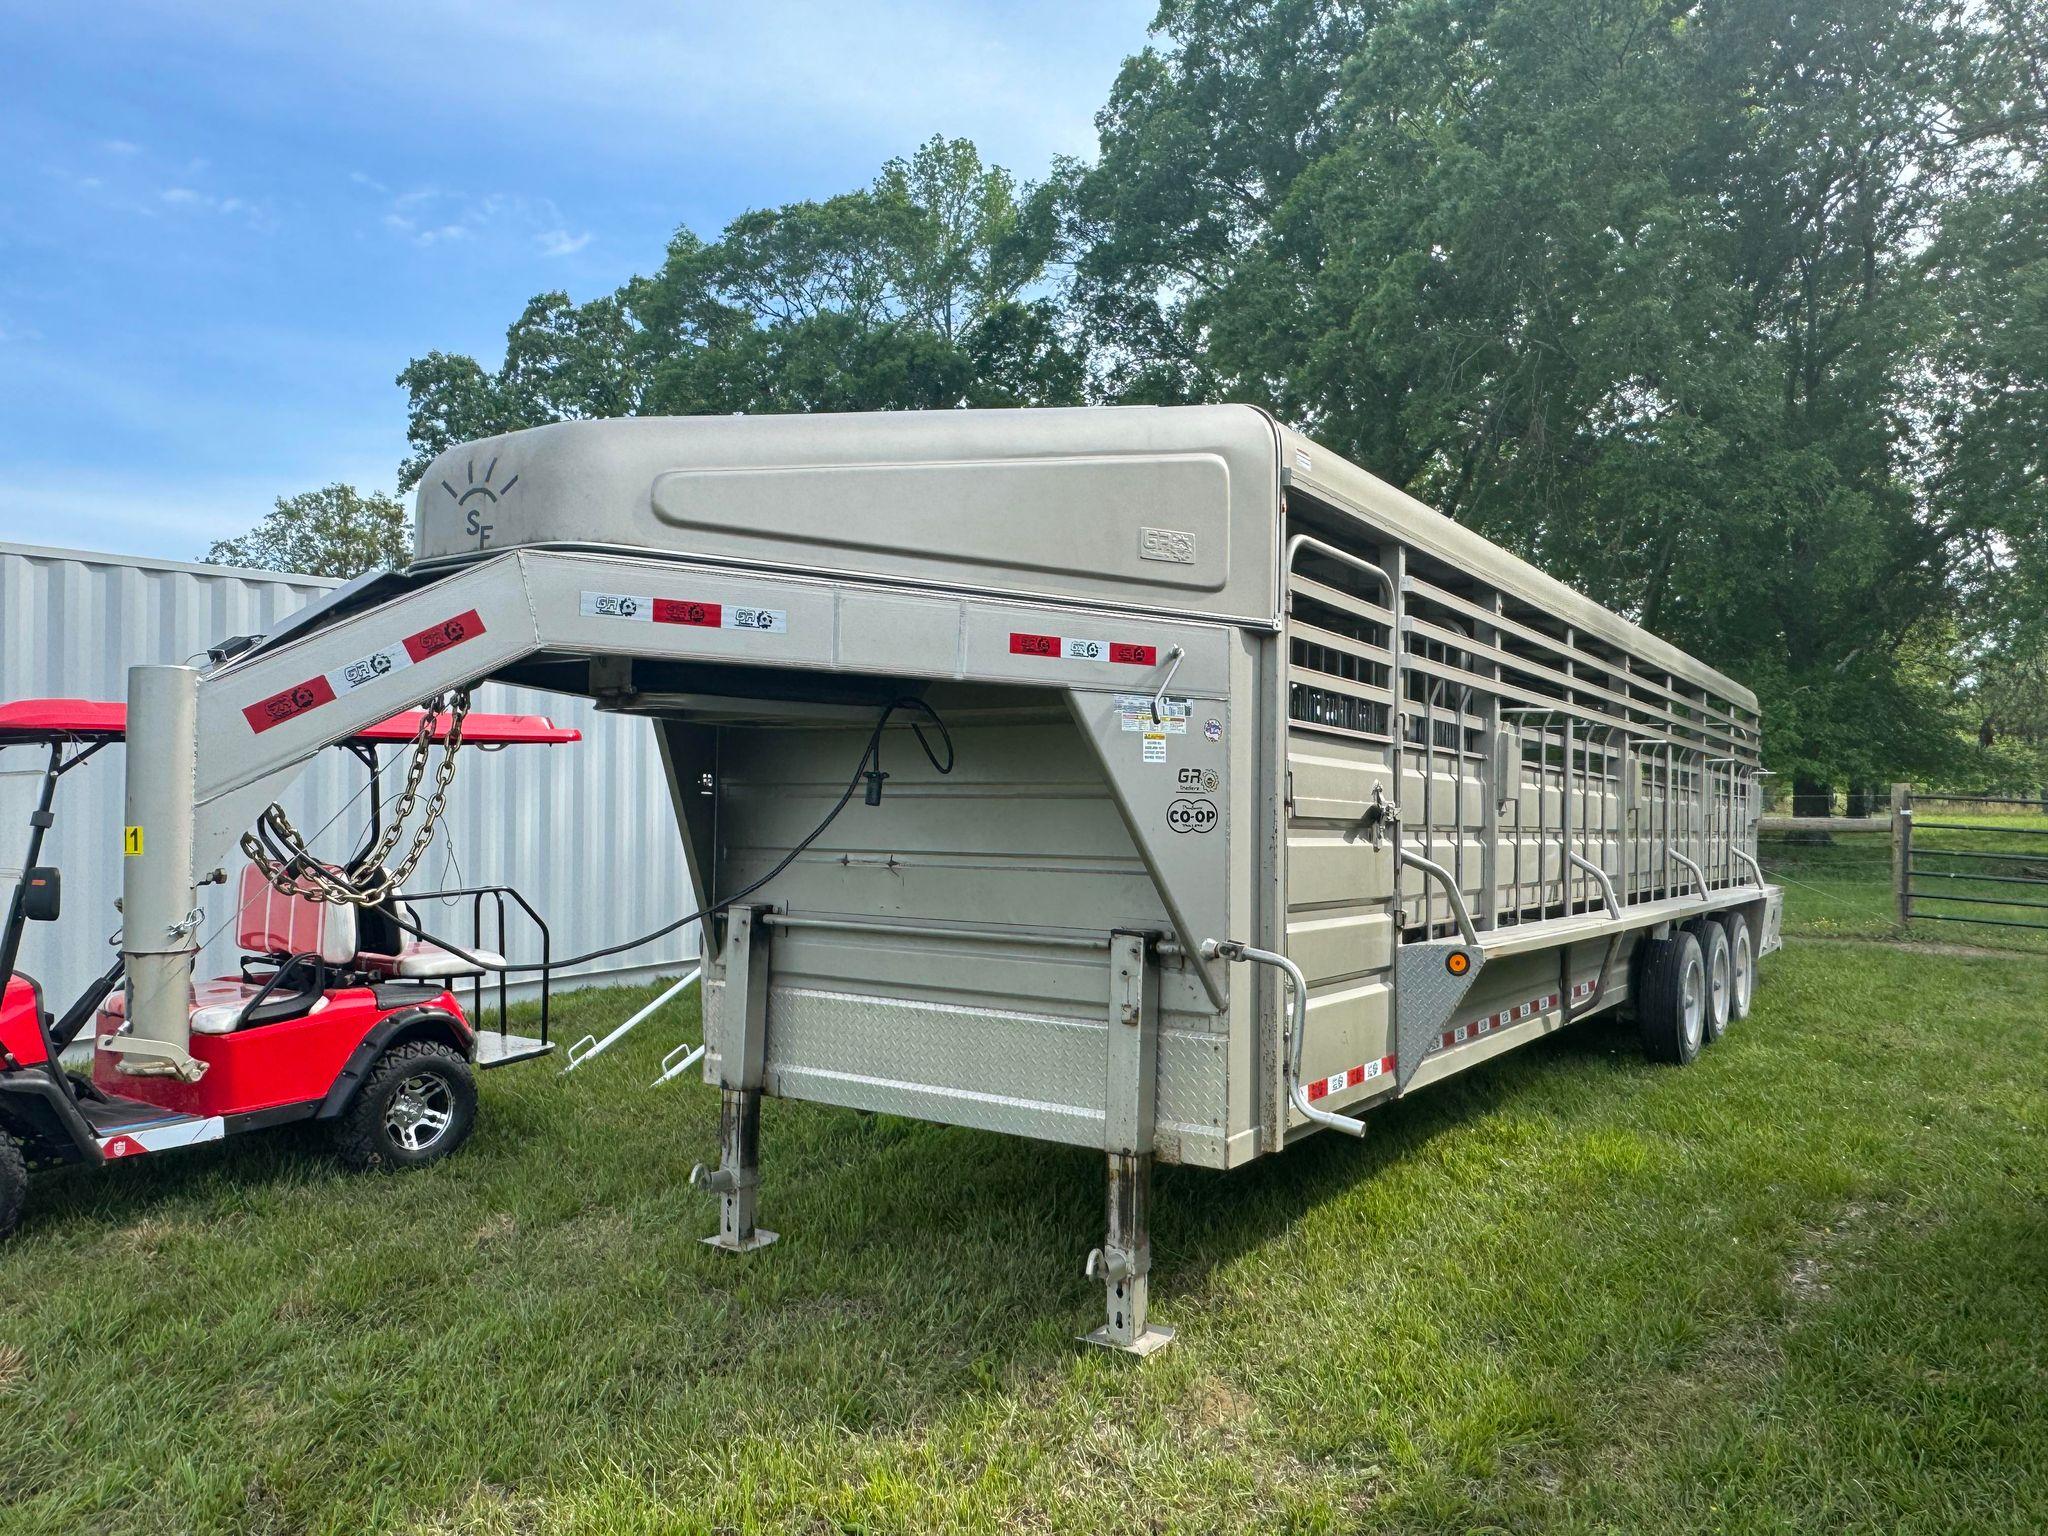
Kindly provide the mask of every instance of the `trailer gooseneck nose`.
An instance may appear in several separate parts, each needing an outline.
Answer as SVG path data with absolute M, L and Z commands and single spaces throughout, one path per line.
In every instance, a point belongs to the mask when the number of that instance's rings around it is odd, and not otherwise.
M 704 916 L 705 1080 L 721 1091 L 717 1245 L 738 1252 L 762 1247 L 758 1104 L 771 1094 L 1091 1147 L 1108 1157 L 1107 1235 L 1089 1268 L 1107 1303 L 1095 1342 L 1143 1354 L 1169 1336 L 1149 1319 L 1149 1172 L 1155 1160 L 1228 1170 L 1457 1072 L 1586 1014 L 1635 999 L 1656 1052 L 1688 1059 L 1662 979 L 1698 971 L 1692 950 L 1755 955 L 1775 945 L 1778 900 L 1754 866 L 1758 716 L 1747 690 L 1249 409 L 1186 408 L 571 422 L 453 450 L 421 480 L 414 566 L 343 591 L 200 676 L 169 667 L 138 672 L 130 802 L 147 838 L 125 882 L 137 1069 L 178 1069 L 193 891 L 312 751 L 408 704 L 488 679 L 554 689 L 651 721 Z M 950 757 L 883 747 L 892 699 L 944 715 Z M 470 458 L 504 482 L 493 532 L 481 542 L 443 487 L 471 483 Z M 631 879 L 632 847 L 593 851 Z

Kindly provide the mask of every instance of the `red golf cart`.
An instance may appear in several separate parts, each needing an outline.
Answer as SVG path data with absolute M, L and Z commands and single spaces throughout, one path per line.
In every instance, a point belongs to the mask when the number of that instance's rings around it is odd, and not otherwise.
M 422 1167 L 454 1152 L 474 1128 L 475 1070 L 547 1054 L 548 972 L 542 969 L 539 1037 L 506 1035 L 507 981 L 494 972 L 499 1029 L 479 1029 L 488 977 L 483 969 L 442 948 L 408 940 L 397 919 L 421 927 L 411 903 L 435 899 L 468 906 L 474 957 L 502 964 L 485 940 L 504 946 L 507 919 L 515 911 L 538 932 L 544 968 L 550 956 L 547 926 L 519 893 L 503 885 L 392 895 L 375 907 L 337 904 L 281 889 L 252 864 L 236 876 L 238 973 L 194 983 L 189 1051 L 202 1065 L 196 1080 L 123 1072 L 119 1053 L 96 1048 L 90 1076 L 66 1072 L 60 1055 L 91 1023 L 102 1046 L 127 1027 L 118 962 L 53 1018 L 35 980 L 15 970 L 25 924 L 59 916 L 60 874 L 39 862 L 59 780 L 125 735 L 125 706 L 116 703 L 51 698 L 0 705 L 0 747 L 39 746 L 47 750 L 25 861 L 0 932 L 0 1238 L 17 1224 L 30 1168 L 124 1159 L 308 1118 L 327 1121 L 340 1159 L 358 1168 Z M 381 836 L 380 748 L 446 742 L 449 720 L 412 710 L 337 744 L 365 764 L 371 777 L 369 853 Z M 540 717 L 470 713 L 461 722 L 460 743 L 484 749 L 577 742 L 581 734 Z M 457 999 L 457 986 L 470 992 L 470 1011 Z

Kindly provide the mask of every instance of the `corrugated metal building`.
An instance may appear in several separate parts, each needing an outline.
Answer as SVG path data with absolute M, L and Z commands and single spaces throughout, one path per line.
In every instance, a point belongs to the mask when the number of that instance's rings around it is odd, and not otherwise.
M 652 929 L 694 907 L 652 730 L 643 721 L 599 715 L 585 700 L 490 685 L 475 696 L 478 710 L 541 713 L 585 733 L 576 746 L 462 753 L 444 828 L 412 881 L 415 890 L 502 883 L 518 887 L 551 924 L 556 955 L 573 954 Z M 204 661 L 205 647 L 226 636 L 264 631 L 337 583 L 325 579 L 0 543 L 0 699 L 46 696 L 126 699 L 126 668 L 140 662 Z M 123 783 L 122 749 L 112 747 L 63 781 L 45 860 L 62 868 L 66 917 L 56 925 L 32 925 L 24 943 L 22 968 L 41 979 L 53 1007 L 74 996 L 114 958 L 106 941 L 118 924 Z M 309 833 L 339 816 L 313 844 L 340 857 L 359 844 L 368 818 L 364 768 L 348 755 L 329 750 L 309 765 L 285 801 L 294 822 Z M 26 846 L 31 783 L 41 755 L 18 747 L 0 754 L 0 871 L 14 872 Z M 697 952 L 693 930 L 582 970 L 585 982 L 638 980 L 668 970 Z M 211 889 L 200 975 L 227 974 L 234 968 L 229 902 Z M 428 926 L 458 941 L 469 935 L 470 912 L 465 902 L 457 910 L 422 909 Z M 538 959 L 538 948 L 514 933 L 506 947 L 514 959 Z M 386 772 L 383 793 L 395 797 L 401 774 Z

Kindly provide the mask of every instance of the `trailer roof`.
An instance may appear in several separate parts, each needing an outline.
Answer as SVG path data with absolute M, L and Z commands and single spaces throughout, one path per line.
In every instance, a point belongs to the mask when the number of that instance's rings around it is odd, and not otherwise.
M 0 705 L 0 745 L 60 740 L 117 741 L 125 738 L 126 712 L 124 703 L 70 698 L 20 700 Z M 579 729 L 556 726 L 547 716 L 471 712 L 463 722 L 463 742 L 470 746 L 571 744 L 582 739 Z M 346 738 L 344 745 L 404 744 L 416 739 L 425 712 L 412 709 Z M 437 726 L 435 740 L 446 740 L 446 721 Z
M 769 566 L 782 570 L 1127 607 L 1164 614 L 1278 628 L 1281 497 L 1290 488 L 1485 580 L 1570 625 L 1754 712 L 1755 696 L 1741 684 L 1249 405 L 1194 405 L 602 419 L 554 423 L 448 449 L 429 466 L 418 487 L 415 576 L 386 574 L 373 589 L 340 592 L 300 617 L 344 613 L 441 569 L 526 546 Z

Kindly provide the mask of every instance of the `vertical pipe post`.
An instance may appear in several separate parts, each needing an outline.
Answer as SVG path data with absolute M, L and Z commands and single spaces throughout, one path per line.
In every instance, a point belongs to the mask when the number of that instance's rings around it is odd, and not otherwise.
M 195 812 L 199 673 L 184 666 L 146 665 L 129 669 L 124 831 L 122 951 L 126 976 L 128 1029 L 105 1047 L 119 1058 L 119 1071 L 133 1075 L 175 1076 L 194 1082 L 206 1069 L 189 1054 L 192 963 L 197 951 L 198 904 L 192 869 Z
M 1897 921 L 1901 927 L 1908 925 L 1913 915 L 1910 883 L 1913 818 L 1909 783 L 1892 785 L 1892 818 L 1893 828 L 1892 869 Z

